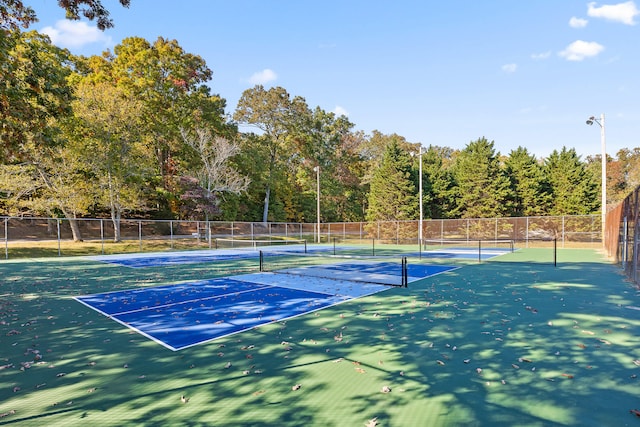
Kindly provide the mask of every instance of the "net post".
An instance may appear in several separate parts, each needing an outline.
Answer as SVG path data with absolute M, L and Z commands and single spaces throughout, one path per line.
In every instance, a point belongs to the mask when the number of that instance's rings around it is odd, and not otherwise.
M 372 255 L 375 256 L 375 239 L 376 238 L 372 239 Z
M 215 240 L 215 243 L 214 243 L 216 251 L 218 248 L 218 240 L 217 238 L 213 239 Z
M 259 270 L 260 272 L 264 272 L 263 251 L 259 251 Z
M 478 240 L 478 262 L 481 263 L 481 240 Z
M 406 256 L 402 258 L 402 286 L 406 288 L 408 287 L 408 271 L 407 262 L 407 258 Z
M 554 267 L 558 266 L 557 265 L 557 238 L 554 238 L 553 257 L 554 255 Z
M 304 252 L 306 255 L 307 251 L 307 242 L 308 241 L 304 240 Z
M 336 255 L 336 239 L 334 236 L 333 241 L 333 254 Z

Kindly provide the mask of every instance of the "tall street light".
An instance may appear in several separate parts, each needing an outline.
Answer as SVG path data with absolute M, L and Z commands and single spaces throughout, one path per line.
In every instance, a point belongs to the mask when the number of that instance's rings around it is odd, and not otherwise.
M 595 116 L 589 117 L 586 122 L 587 125 L 593 125 L 593 123 L 597 123 L 601 129 L 601 144 L 602 152 L 601 159 L 602 163 L 601 170 L 602 168 L 601 183 L 602 190 L 601 199 L 601 211 L 602 219 L 601 217 L 602 227 L 602 245 L 605 246 L 605 228 L 607 199 L 606 198 L 606 181 L 607 177 L 606 172 L 606 164 L 607 160 L 606 151 L 605 117 L 604 113 L 600 115 L 600 119 L 595 118 Z
M 419 224 L 418 235 L 419 247 L 422 248 L 423 238 L 423 183 L 422 185 L 423 178 L 422 155 L 426 153 L 423 149 L 422 145 L 420 145 L 419 151 L 417 154 L 419 158 Z
M 316 172 L 317 176 L 317 190 L 316 188 L 317 194 L 317 243 L 320 243 L 320 169 L 319 165 L 315 166 L 313 170 Z

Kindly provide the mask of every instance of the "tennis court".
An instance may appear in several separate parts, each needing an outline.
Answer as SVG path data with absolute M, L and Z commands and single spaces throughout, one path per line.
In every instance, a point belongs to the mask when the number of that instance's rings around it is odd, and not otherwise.
M 286 252 L 270 252 L 270 260 L 286 261 L 285 267 L 274 268 L 281 274 L 265 272 L 154 287 L 96 294 L 76 297 L 77 301 L 128 327 L 173 351 L 179 350 L 270 323 L 291 318 L 357 298 L 388 290 L 388 285 L 401 285 L 400 263 L 362 261 L 362 258 L 303 256 L 292 251 Z M 116 259 L 120 265 L 138 268 L 161 264 L 172 265 L 179 264 L 190 257 L 153 254 L 147 257 L 133 256 L 134 262 L 127 262 L 127 256 L 107 257 L 109 263 Z M 457 268 L 453 266 L 431 265 L 412 265 L 410 281 L 414 281 Z M 216 260 L 241 259 L 247 257 L 256 257 L 254 253 L 228 251 Z M 302 261 L 313 261 L 311 265 L 301 266 Z M 207 254 L 205 260 L 210 262 L 213 255 Z M 326 264 L 337 259 L 344 262 Z M 317 266 L 318 260 L 326 261 Z M 195 256 L 199 261 L 204 258 Z
M 88 259 L 135 268 L 143 268 L 173 265 L 251 259 L 258 259 L 260 251 L 273 251 L 297 253 L 329 252 L 331 248 L 327 246 L 320 246 L 308 248 L 306 244 L 297 244 L 295 240 L 293 244 L 277 245 L 273 242 L 265 241 L 260 241 L 265 247 L 258 247 L 255 240 L 234 242 L 236 247 L 216 249 L 196 250 L 185 252 L 168 252 L 101 255 L 87 257 Z M 217 239 L 228 244 L 231 239 Z M 242 242 L 248 246 L 238 247 Z
M 257 258 L 158 265 L 136 268 L 82 257 L 0 261 L 0 425 L 25 426 L 215 425 L 220 426 L 396 426 L 634 426 L 640 419 L 629 411 L 640 408 L 638 393 L 640 366 L 640 292 L 595 249 L 558 248 L 556 267 L 550 248 L 522 248 L 478 263 L 478 258 L 409 258 L 408 277 L 420 277 L 411 266 L 443 265 L 461 267 L 410 282 L 408 288 L 379 285 L 385 290 L 353 298 L 278 320 L 173 351 L 146 336 L 75 300 L 77 296 L 103 296 L 91 302 L 106 313 L 132 313 L 124 320 L 150 324 L 164 318 L 179 348 L 180 326 L 190 329 L 181 334 L 196 336 L 205 316 L 198 308 L 223 295 L 235 298 L 231 285 L 260 291 L 268 304 L 294 304 L 296 292 L 278 283 L 226 283 L 241 276 L 296 276 L 257 271 Z M 251 320 L 250 304 L 238 300 L 215 314 L 224 324 Z M 323 298 L 338 298 L 339 292 L 322 292 L 307 286 L 314 278 L 297 279 L 302 298 L 315 305 Z M 379 246 L 380 254 L 393 255 L 395 247 Z M 205 299 L 197 287 L 208 288 L 210 299 Z M 353 290 L 367 286 L 353 280 Z M 405 253 L 416 252 L 416 246 L 403 248 Z

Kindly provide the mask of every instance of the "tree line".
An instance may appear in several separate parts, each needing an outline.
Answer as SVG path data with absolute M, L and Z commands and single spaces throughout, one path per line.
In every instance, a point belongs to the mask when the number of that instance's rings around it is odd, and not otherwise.
M 521 146 L 504 156 L 496 151 L 494 143 L 483 136 L 460 149 L 410 142 L 398 134 L 363 133 L 345 116 L 309 106 L 303 96 L 292 96 L 285 88 L 256 86 L 244 91 L 234 111 L 228 111 L 225 99 L 211 92 L 212 71 L 200 56 L 185 51 L 176 40 L 130 37 L 100 56 L 82 57 L 54 46 L 46 35 L 26 30 L 34 15 L 7 7 L 21 2 L 0 0 L 0 68 L 4 78 L 0 85 L 0 214 L 5 215 L 40 215 L 69 218 L 76 240 L 82 237 L 73 219 L 84 217 L 110 217 L 118 234 L 120 217 L 289 222 L 316 222 L 316 179 L 320 180 L 321 220 L 326 222 L 417 219 L 419 210 L 418 188 L 422 177 L 424 218 L 461 218 L 588 214 L 600 211 L 600 157 L 581 159 L 574 149 L 564 147 L 539 160 Z M 640 183 L 640 148 L 620 150 L 615 158 L 609 158 L 607 178 L 608 203 L 616 203 Z M 78 17 L 78 3 L 101 4 L 97 1 L 66 1 Z M 102 15 L 104 28 L 111 25 L 107 15 Z

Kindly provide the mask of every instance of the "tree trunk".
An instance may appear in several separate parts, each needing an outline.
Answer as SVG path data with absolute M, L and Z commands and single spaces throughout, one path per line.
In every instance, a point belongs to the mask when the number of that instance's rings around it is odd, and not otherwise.
M 268 185 L 266 189 L 266 193 L 264 203 L 263 218 L 263 222 L 266 223 L 268 219 L 269 200 L 270 198 L 270 186 Z
M 72 216 L 66 209 L 62 208 L 61 209 L 66 219 L 68 219 L 72 233 L 72 237 L 74 242 L 81 242 L 83 241 L 81 233 L 77 219 L 74 213 Z
M 121 210 L 116 207 L 112 204 L 111 211 L 111 219 L 113 224 L 114 232 L 114 243 L 118 243 L 121 242 Z

